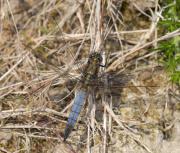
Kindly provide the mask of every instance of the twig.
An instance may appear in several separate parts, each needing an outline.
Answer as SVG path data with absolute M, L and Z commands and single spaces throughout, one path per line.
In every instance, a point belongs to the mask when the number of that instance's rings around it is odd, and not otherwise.
M 43 36 L 38 37 L 33 39 L 34 41 L 35 42 L 44 41 L 48 40 L 47 41 L 57 40 L 62 41 L 71 41 L 84 40 L 82 39 L 87 40 L 91 39 L 90 38 L 90 33 L 73 34 L 65 34 L 67 33 L 63 34 L 60 36 L 49 35 Z M 112 38 L 117 37 L 117 35 L 125 34 L 126 35 L 136 33 L 144 33 L 148 31 L 149 30 L 143 29 L 145 30 L 139 30 L 129 31 L 125 31 L 113 32 L 109 33 L 108 38 Z M 120 38 L 121 40 L 126 41 L 130 43 L 134 42 L 133 41 L 122 39 L 124 38 Z M 37 46 L 33 47 L 33 49 L 37 48 L 35 47 Z
M 133 47 L 135 48 L 126 51 L 127 53 L 125 54 L 121 57 L 120 57 L 116 60 L 108 67 L 107 71 L 113 70 L 114 69 L 118 66 L 122 64 L 122 62 L 124 62 L 128 59 L 129 60 L 131 60 L 127 58 L 129 57 L 130 55 L 132 59 L 133 58 L 132 54 L 133 54 L 140 51 L 140 50 L 153 44 L 156 42 L 157 42 L 169 39 L 180 35 L 180 29 L 178 29 L 161 37 L 156 40 L 154 40 L 138 47 Z M 118 59 L 122 58 L 123 60 L 124 61 Z
M 1 81 L 6 77 L 19 65 L 29 54 L 28 52 L 27 54 L 22 57 L 22 58 L 17 61 L 17 63 L 12 66 L 5 74 L 0 77 L 0 81 Z
M 52 109 L 48 108 L 39 108 L 33 109 L 19 108 L 21 109 L 9 110 L 1 111 L 0 114 L 0 119 L 3 119 L 11 117 L 15 117 L 20 115 L 24 115 L 33 114 L 33 115 L 38 114 L 47 113 L 63 117 L 67 117 L 67 115 L 63 113 L 61 113 Z

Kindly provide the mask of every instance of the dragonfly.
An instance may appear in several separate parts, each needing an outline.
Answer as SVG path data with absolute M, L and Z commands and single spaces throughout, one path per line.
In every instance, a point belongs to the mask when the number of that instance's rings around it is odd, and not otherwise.
M 81 77 L 78 89 L 77 90 L 74 100 L 72 108 L 69 116 L 68 119 L 64 133 L 64 141 L 67 139 L 75 125 L 76 122 L 82 107 L 85 101 L 88 94 L 89 86 L 89 84 L 93 82 L 97 79 L 100 66 L 101 66 L 102 58 L 101 54 L 97 52 L 94 52 L 90 54 L 89 58 Z
M 78 85 L 73 103 L 67 122 L 64 132 L 64 142 L 68 138 L 74 127 L 78 119 L 78 117 L 85 102 L 87 98 L 88 94 L 93 87 L 106 88 L 111 88 L 113 91 L 112 86 L 113 88 L 117 87 L 120 88 L 133 76 L 129 75 L 125 75 L 124 77 L 121 73 L 121 78 L 120 76 L 121 81 L 118 81 L 117 77 L 115 82 L 114 77 L 113 79 L 113 83 L 111 82 L 111 78 L 106 78 L 108 82 L 106 82 L 106 85 L 99 80 L 99 73 L 100 67 L 105 67 L 105 65 L 102 65 L 102 61 L 103 59 L 101 53 L 97 52 L 94 52 L 89 55 L 89 57 L 87 63 L 84 68 L 81 76 L 79 81 L 79 85 Z M 109 87 L 104 87 L 107 86 Z

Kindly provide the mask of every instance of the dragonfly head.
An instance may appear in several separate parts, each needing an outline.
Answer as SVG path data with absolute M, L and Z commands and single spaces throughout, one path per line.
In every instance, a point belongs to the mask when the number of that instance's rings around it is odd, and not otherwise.
M 102 61 L 102 57 L 100 53 L 96 52 L 92 52 L 94 53 L 91 53 L 89 57 L 89 61 L 93 61 L 99 64 L 100 65 Z

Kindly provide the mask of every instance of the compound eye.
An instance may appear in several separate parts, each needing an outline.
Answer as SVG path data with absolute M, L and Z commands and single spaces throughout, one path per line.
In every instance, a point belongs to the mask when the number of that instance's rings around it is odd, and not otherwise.
M 95 52 L 93 53 L 89 56 L 89 58 L 97 60 L 101 62 L 102 60 L 102 58 L 100 54 L 101 53 Z
M 95 56 L 96 55 L 92 54 L 88 57 L 90 58 L 94 58 Z

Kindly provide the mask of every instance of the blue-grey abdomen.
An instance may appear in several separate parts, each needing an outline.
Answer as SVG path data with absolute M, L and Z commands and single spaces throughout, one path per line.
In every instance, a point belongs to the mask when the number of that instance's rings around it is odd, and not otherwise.
M 87 93 L 85 91 L 79 90 L 78 92 L 77 90 L 75 97 L 73 105 L 71 109 L 70 115 L 69 115 L 65 130 L 64 135 L 64 140 L 66 140 L 69 135 L 74 127 L 78 117 L 80 113 L 82 107 L 86 99 L 86 97 Z

